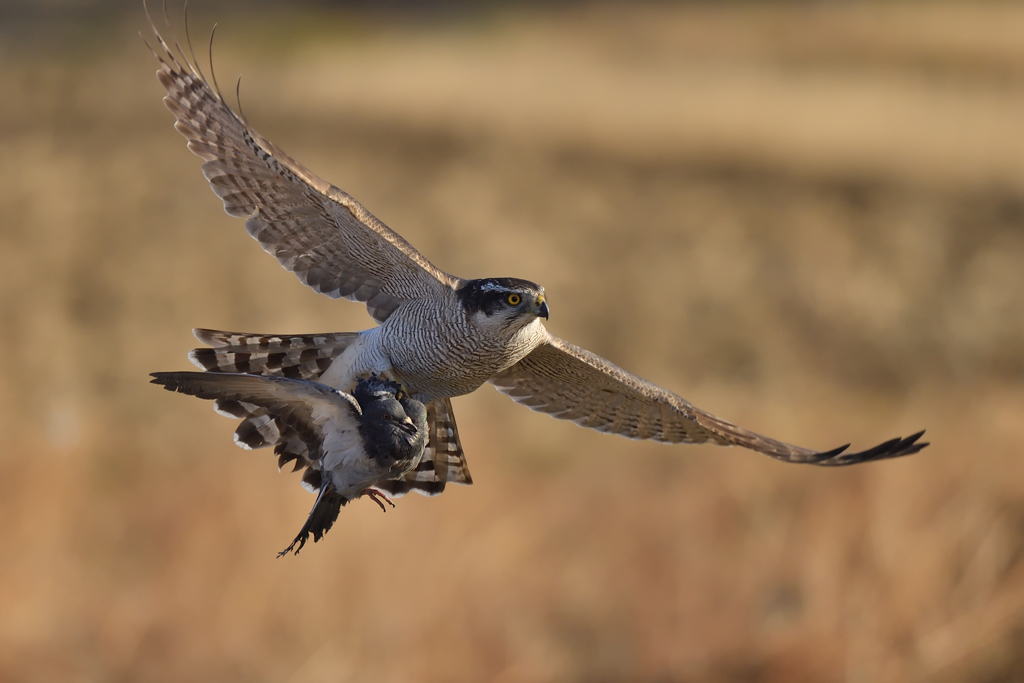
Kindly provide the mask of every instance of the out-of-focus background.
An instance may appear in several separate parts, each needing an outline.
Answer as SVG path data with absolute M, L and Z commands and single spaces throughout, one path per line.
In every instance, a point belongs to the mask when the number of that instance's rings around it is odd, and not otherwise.
M 1024 678 L 1024 5 L 987 3 L 509 4 L 416 5 L 191 3 L 191 34 L 201 55 L 217 21 L 216 74 L 227 92 L 242 72 L 242 103 L 256 128 L 322 176 L 348 191 L 446 270 L 464 276 L 520 276 L 545 284 L 553 311 L 549 328 L 735 422 L 799 445 L 864 447 L 927 427 L 932 446 L 915 457 L 839 470 L 787 465 L 738 449 L 657 446 L 597 434 L 520 408 L 487 387 L 455 401 L 475 486 L 451 488 L 438 498 L 407 496 L 385 515 L 364 499 L 346 508 L 328 537 L 295 557 L 275 558 L 301 525 L 314 499 L 265 452 L 241 452 L 209 404 L 148 385 L 149 371 L 187 369 L 192 326 L 279 333 L 355 330 L 372 325 L 361 307 L 308 292 L 224 214 L 160 101 L 141 3 L 8 2 L 0 15 L 0 423 L 0 679 L 7 681 L 950 681 L 993 682 Z

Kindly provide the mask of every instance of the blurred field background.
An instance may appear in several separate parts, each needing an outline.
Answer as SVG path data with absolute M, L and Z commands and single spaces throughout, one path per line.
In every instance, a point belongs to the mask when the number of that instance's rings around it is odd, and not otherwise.
M 149 371 L 187 368 L 192 326 L 275 333 L 355 330 L 372 324 L 359 305 L 317 297 L 274 263 L 219 206 L 163 106 L 154 63 L 135 33 L 146 26 L 141 8 L 19 3 L 0 13 L 0 401 L 0 681 L 653 681 L 1024 681 L 1024 5 L 978 3 L 639 5 L 568 3 L 368 11 L 357 6 L 191 3 L 192 36 L 202 54 L 211 24 L 220 22 L 214 60 L 226 91 L 241 71 L 245 113 L 263 134 L 355 197 L 447 271 L 468 277 L 515 275 L 545 284 L 552 308 L 551 330 L 750 428 L 809 447 L 866 446 L 927 427 L 931 447 L 916 457 L 836 471 L 785 465 L 739 449 L 658 446 L 600 435 L 519 408 L 489 388 L 455 401 L 475 486 L 451 488 L 438 498 L 406 497 L 385 515 L 367 500 L 348 506 L 325 541 L 278 560 L 314 500 L 264 452 L 245 453 L 231 445 L 232 425 L 203 403 L 147 385 Z

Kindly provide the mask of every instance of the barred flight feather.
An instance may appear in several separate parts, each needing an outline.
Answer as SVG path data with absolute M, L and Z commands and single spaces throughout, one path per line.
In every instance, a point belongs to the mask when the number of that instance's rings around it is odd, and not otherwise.
M 341 354 L 350 344 L 359 338 L 359 333 L 330 333 L 295 335 L 271 335 L 225 332 L 198 328 L 193 331 L 194 337 L 209 346 L 194 349 L 189 354 L 189 359 L 197 366 L 208 371 L 221 372 L 242 372 L 252 374 L 277 375 L 300 379 L 315 380 L 330 366 L 334 358 Z
M 312 173 L 250 127 L 246 120 L 235 113 L 181 49 L 172 50 L 150 19 L 158 50 L 151 49 L 160 66 L 156 75 L 167 93 L 163 101 L 176 118 L 175 128 L 188 140 L 188 148 L 203 160 L 202 171 L 229 215 L 246 219 L 246 230 L 287 269 L 293 271 L 302 283 L 333 298 L 343 297 L 365 303 L 371 315 L 381 323 L 403 302 L 456 288 L 460 280 L 435 267 L 403 238 L 378 220 L 352 197 Z

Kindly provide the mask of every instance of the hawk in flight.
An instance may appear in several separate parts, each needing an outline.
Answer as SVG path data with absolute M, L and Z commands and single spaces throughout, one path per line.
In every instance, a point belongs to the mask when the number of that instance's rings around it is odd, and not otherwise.
M 260 408 L 299 438 L 307 449 L 305 456 L 296 463 L 296 469 L 304 467 L 303 485 L 319 496 L 298 535 L 279 557 L 293 551 L 298 554 L 311 533 L 318 542 L 335 522 L 343 505 L 358 496 L 368 495 L 384 509 L 383 501 L 394 504 L 374 487 L 381 482 L 399 477 L 419 465 L 427 442 L 427 413 L 423 404 L 407 396 L 398 384 L 374 377 L 359 380 L 352 396 L 320 383 L 277 376 L 202 372 L 165 372 L 152 374 L 152 382 L 168 389 L 206 399 L 243 402 Z
M 449 398 L 469 393 L 488 382 L 520 404 L 598 431 L 669 443 L 710 443 L 747 448 L 785 462 L 840 466 L 916 453 L 928 444 L 918 441 L 924 432 L 890 440 L 864 451 L 849 453 L 846 446 L 824 451 L 795 446 L 744 429 L 700 409 L 674 393 L 631 374 L 603 358 L 550 334 L 544 326 L 549 310 L 544 288 L 517 278 L 463 279 L 442 271 L 344 191 L 324 181 L 255 131 L 241 114 L 230 109 L 214 80 L 206 80 L 193 54 L 190 60 L 174 39 L 174 50 L 151 23 L 157 45 L 158 79 L 166 91 L 164 102 L 176 118 L 175 128 L 188 140 L 188 148 L 203 160 L 202 172 L 229 215 L 244 218 L 247 232 L 305 285 L 325 295 L 364 303 L 378 326 L 359 332 L 294 335 L 268 335 L 195 330 L 196 337 L 207 346 L 192 351 L 190 360 L 207 371 L 279 376 L 314 381 L 349 392 L 360 378 L 378 373 L 401 383 L 413 397 L 427 405 L 429 443 L 420 464 L 400 477 L 377 485 L 396 496 L 413 489 L 425 494 L 438 494 L 448 482 L 471 484 Z M 218 399 L 219 411 L 243 419 L 234 436 L 237 444 L 250 448 L 273 446 L 282 464 L 311 455 L 297 430 L 264 407 L 251 401 Z

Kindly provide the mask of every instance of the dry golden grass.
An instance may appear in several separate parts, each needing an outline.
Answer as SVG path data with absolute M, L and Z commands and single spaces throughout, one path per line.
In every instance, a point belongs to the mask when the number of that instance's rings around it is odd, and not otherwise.
M 98 54 L 45 50 L 13 57 L 0 76 L 0 326 L 0 423 L 5 437 L 0 476 L 0 681 L 1007 681 L 1024 679 L 1024 52 L 1024 11 L 1014 5 L 913 5 L 893 7 L 592 8 L 397 27 L 335 15 L 218 16 L 224 36 L 217 62 L 224 82 L 243 69 L 246 112 L 261 132 L 353 195 L 445 269 L 464 276 L 517 275 L 545 284 L 552 306 L 551 329 L 739 423 L 806 446 L 866 445 L 927 426 L 933 447 L 913 458 L 837 471 L 782 465 L 742 450 L 658 446 L 599 435 L 525 411 L 487 388 L 455 401 L 475 483 L 432 499 L 408 496 L 386 515 L 361 500 L 347 509 L 326 539 L 295 558 L 276 559 L 313 502 L 292 475 L 275 473 L 270 454 L 233 449 L 229 423 L 202 404 L 149 386 L 148 371 L 186 368 L 191 326 L 273 332 L 351 331 L 371 324 L 361 307 L 315 296 L 282 270 L 219 207 L 160 102 L 151 61 L 132 34 L 144 21 L 134 14 Z

